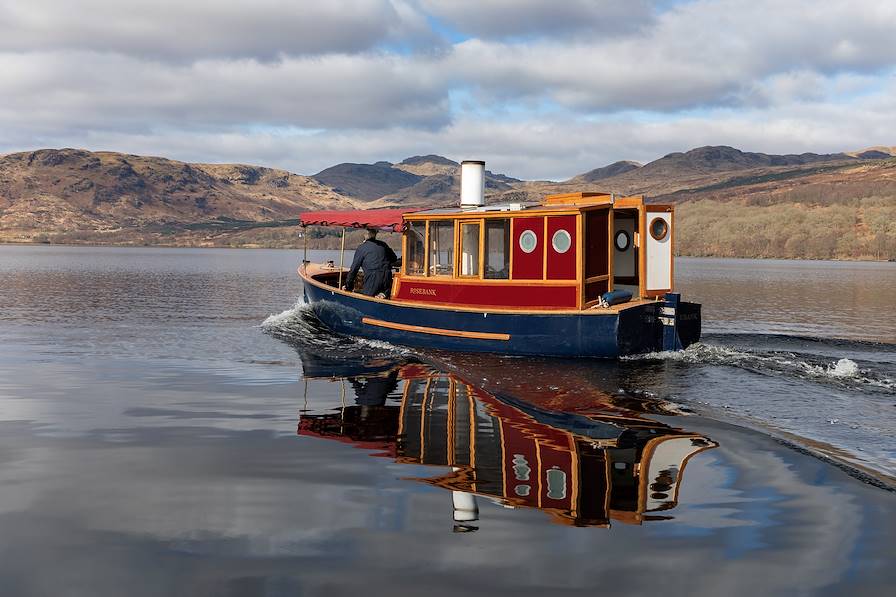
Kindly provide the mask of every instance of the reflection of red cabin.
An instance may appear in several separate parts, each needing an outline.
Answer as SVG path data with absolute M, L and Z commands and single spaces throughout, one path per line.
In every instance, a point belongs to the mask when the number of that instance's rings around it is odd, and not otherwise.
M 555 521 L 575 525 L 608 525 L 611 519 L 637 523 L 652 518 L 651 513 L 674 508 L 683 469 L 690 456 L 716 445 L 702 436 L 687 433 L 650 420 L 614 412 L 607 418 L 591 414 L 587 417 L 542 408 L 513 399 L 502 399 L 471 386 L 454 375 L 411 364 L 399 372 L 404 381 L 401 406 L 362 407 L 348 406 L 339 413 L 301 416 L 298 434 L 338 439 L 381 452 L 377 455 L 394 457 L 398 462 L 453 467 L 450 473 L 420 480 L 449 490 L 471 493 L 496 499 L 509 506 L 538 508 L 551 514 Z

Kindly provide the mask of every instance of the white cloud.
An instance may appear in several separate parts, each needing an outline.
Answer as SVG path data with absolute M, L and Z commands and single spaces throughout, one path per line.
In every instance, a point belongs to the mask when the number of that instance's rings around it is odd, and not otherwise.
M 480 0 L 422 0 L 421 4 L 428 12 L 463 33 L 486 38 L 497 38 L 523 36 L 539 36 L 574 33 L 598 33 L 611 35 L 634 30 L 652 19 L 651 4 L 648 0 L 565 0 L 561 2 L 547 2 L 543 0 L 491 0 L 487 2 Z
M 633 35 L 621 37 L 593 37 L 586 40 L 551 39 L 523 42 L 468 40 L 457 45 L 450 64 L 457 77 L 487 97 L 504 100 L 535 96 L 547 98 L 568 107 L 586 111 L 610 111 L 630 109 L 669 111 L 712 105 L 735 105 L 749 102 L 756 83 L 768 78 L 798 72 L 809 75 L 828 76 L 846 72 L 871 72 L 896 66 L 896 3 L 869 3 L 867 12 L 853 1 L 830 0 L 820 11 L 815 2 L 779 2 L 756 0 L 750 3 L 700 0 L 659 15 L 656 24 Z
M 562 178 L 620 159 L 647 160 L 703 144 L 726 144 L 769 152 L 836 151 L 895 142 L 896 3 L 863 0 L 791 1 L 694 0 L 651 11 L 653 3 L 555 2 L 542 1 L 338 0 L 331 2 L 175 2 L 171 0 L 131 3 L 91 0 L 75 4 L 49 0 L 25 3 L 0 0 L 0 152 L 47 146 L 73 146 L 160 154 L 182 159 L 268 163 L 308 174 L 340 161 L 397 160 L 415 153 L 442 153 L 454 158 L 485 158 L 493 168 L 516 176 Z M 432 17 L 472 37 L 450 45 L 427 19 Z
M 121 1 L 99 0 L 0 0 L 0 51 L 23 51 L 71 50 L 121 53 L 146 57 L 184 60 L 215 57 L 274 59 L 279 56 L 364 51 L 381 43 L 405 38 L 415 39 L 426 33 L 423 17 L 406 2 L 385 0 L 332 0 L 309 2 L 274 0 L 135 0 Z
M 399 125 L 428 128 L 446 123 L 450 116 L 447 104 L 447 88 L 432 69 L 424 68 L 425 62 L 389 55 L 330 55 L 314 58 L 287 58 L 273 63 L 251 60 L 206 60 L 176 65 L 147 61 L 117 54 L 37 52 L 22 54 L 0 54 L 3 100 L 0 106 L 0 127 L 29 126 L 35 131 L 62 130 L 100 130 L 143 131 L 166 127 L 181 127 L 185 134 L 195 129 L 282 126 L 317 128 L 379 128 Z

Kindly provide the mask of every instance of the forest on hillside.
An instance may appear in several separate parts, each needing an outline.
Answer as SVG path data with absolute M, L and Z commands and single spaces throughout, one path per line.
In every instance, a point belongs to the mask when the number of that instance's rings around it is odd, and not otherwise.
M 685 202 L 676 207 L 676 246 L 678 255 L 694 256 L 819 259 L 863 259 L 884 260 L 896 258 L 896 194 L 888 196 L 876 196 L 826 203 L 812 196 L 807 203 L 800 201 L 785 201 L 762 205 L 755 200 L 737 200 L 722 202 L 707 200 Z

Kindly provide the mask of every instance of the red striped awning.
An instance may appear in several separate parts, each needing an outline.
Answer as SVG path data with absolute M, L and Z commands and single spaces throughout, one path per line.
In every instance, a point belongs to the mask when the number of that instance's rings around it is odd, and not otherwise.
M 406 209 L 372 209 L 370 210 L 335 211 L 309 211 L 300 214 L 300 224 L 304 226 L 310 225 L 323 226 L 331 226 L 361 228 L 374 228 L 384 230 L 401 231 L 403 226 L 403 214 L 420 210 Z

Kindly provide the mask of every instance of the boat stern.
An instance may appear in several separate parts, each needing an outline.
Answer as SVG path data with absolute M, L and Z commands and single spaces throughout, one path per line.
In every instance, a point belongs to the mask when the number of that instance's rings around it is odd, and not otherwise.
M 663 300 L 645 304 L 620 311 L 617 329 L 617 342 L 619 349 L 619 356 L 656 352 L 681 350 L 698 341 L 701 334 L 701 305 L 697 303 L 685 302 L 680 301 L 680 295 L 676 293 L 668 293 Z

